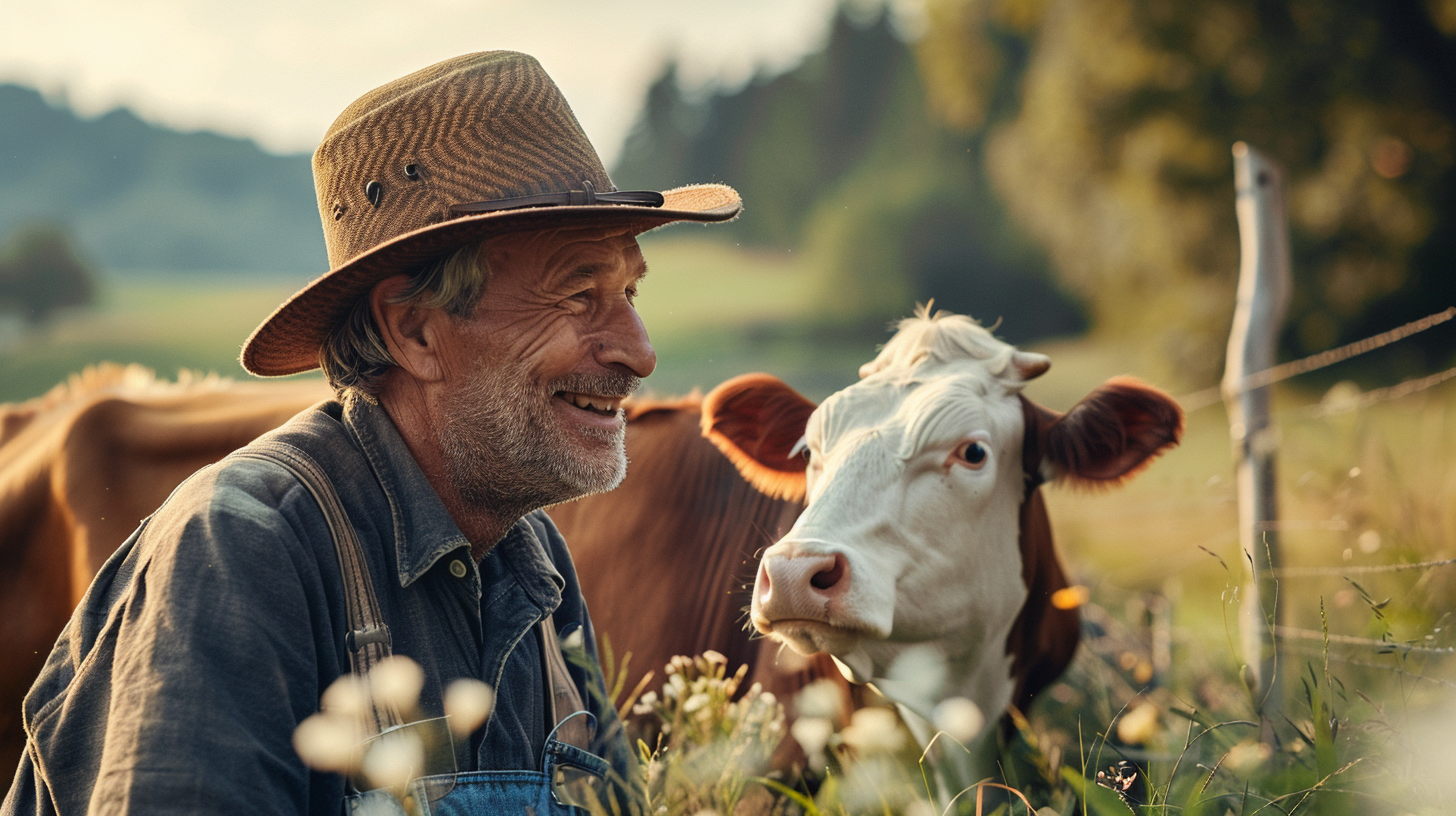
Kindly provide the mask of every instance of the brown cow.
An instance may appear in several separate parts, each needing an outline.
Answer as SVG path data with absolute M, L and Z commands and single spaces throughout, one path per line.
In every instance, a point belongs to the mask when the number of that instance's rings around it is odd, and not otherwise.
M 64 625 L 102 563 L 187 475 L 281 424 L 294 414 L 328 394 L 322 381 L 237 383 L 214 377 L 182 377 L 178 383 L 159 382 L 145 368 L 107 364 L 81 373 L 44 396 L 21 404 L 0 406 L 0 530 L 4 569 L 0 571 L 0 653 L 8 658 L 0 677 L 0 765 L 14 766 L 24 745 L 19 705 Z
M 24 745 L 19 705 L 61 629 L 102 563 L 184 478 L 331 394 L 319 380 L 247 382 L 185 376 L 177 384 L 156 380 L 146 368 L 105 364 L 76 375 L 40 399 L 0 406 L 0 541 L 5 541 L 5 569 L 0 571 L 0 653 L 12 656 L 0 676 L 0 767 L 15 764 Z M 628 449 L 634 465 L 622 489 L 551 510 L 571 544 L 596 626 L 609 637 L 618 654 L 633 654 L 634 680 L 677 655 L 716 649 L 738 663 L 776 665 L 757 653 L 778 645 L 749 640 L 742 621 L 754 554 L 792 524 L 798 504 L 771 499 L 751 488 L 699 432 L 699 401 L 691 398 L 667 402 L 637 401 L 629 406 Z M 788 656 L 784 670 L 761 677 L 767 687 L 786 692 L 802 660 Z M 631 541 L 629 557 L 623 557 L 622 541 Z
M 109 366 L 83 373 L 39 400 L 0 408 L 0 533 L 8 549 L 0 649 L 18 657 L 0 677 L 0 763 L 14 762 L 23 746 L 18 705 L 55 638 L 100 564 L 182 479 L 329 394 L 319 380 L 235 383 L 215 378 L 159 383 L 138 367 Z M 749 639 L 745 618 L 758 553 L 791 527 L 803 507 L 797 502 L 770 498 L 751 487 L 700 431 L 700 400 L 638 401 L 630 406 L 626 448 L 633 464 L 618 490 L 551 509 L 570 544 L 596 625 L 620 654 L 632 653 L 633 681 L 677 654 L 698 654 L 710 648 L 751 667 L 751 678 L 785 698 L 809 678 L 833 672 L 826 658 L 807 662 L 768 640 Z M 1030 628 L 1043 638 L 1033 672 L 1018 665 L 1017 704 L 1023 704 L 1066 666 L 1076 645 L 1076 612 L 1047 611 L 1046 597 L 1062 586 L 1039 493 L 1027 504 L 1026 564 L 1051 564 L 1053 581 L 1035 588 Z

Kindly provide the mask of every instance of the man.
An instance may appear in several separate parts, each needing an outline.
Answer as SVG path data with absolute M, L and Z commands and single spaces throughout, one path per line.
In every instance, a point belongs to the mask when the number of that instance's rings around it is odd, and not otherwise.
M 631 757 L 590 666 L 566 665 L 558 640 L 580 631 L 587 655 L 596 653 L 591 628 L 565 544 L 540 508 L 615 486 L 625 473 L 623 400 L 655 366 L 655 355 L 631 302 L 646 268 L 634 236 L 675 220 L 724 221 L 736 216 L 741 203 L 731 188 L 708 184 L 661 193 L 617 192 L 559 92 L 534 59 L 507 51 L 460 56 L 365 94 L 335 121 L 314 156 L 315 180 L 332 269 L 296 294 L 258 328 L 243 347 L 242 364 L 256 375 L 285 375 L 321 367 L 339 395 L 184 483 L 100 571 L 24 703 L 28 746 L 3 812 L 117 813 L 161 811 L 336 814 L 369 798 L 341 775 L 308 770 L 293 750 L 292 735 L 334 680 L 389 653 L 411 657 L 424 671 L 420 716 L 439 716 L 444 687 L 458 676 L 483 680 L 495 689 L 496 707 L 483 726 L 454 743 L 450 768 L 423 768 L 433 776 L 409 791 L 441 812 L 571 812 L 564 782 L 627 772 Z M 596 715 L 596 739 L 573 715 L 577 707 Z M 335 494 L 348 522 L 328 515 Z

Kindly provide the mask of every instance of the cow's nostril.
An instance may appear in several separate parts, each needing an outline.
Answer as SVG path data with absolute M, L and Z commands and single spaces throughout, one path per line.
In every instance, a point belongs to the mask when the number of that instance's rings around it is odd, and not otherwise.
M 846 564 L 843 556 L 835 554 L 833 565 L 829 568 L 815 573 L 810 580 L 810 585 L 819 590 L 826 590 L 832 588 L 842 580 L 846 571 Z

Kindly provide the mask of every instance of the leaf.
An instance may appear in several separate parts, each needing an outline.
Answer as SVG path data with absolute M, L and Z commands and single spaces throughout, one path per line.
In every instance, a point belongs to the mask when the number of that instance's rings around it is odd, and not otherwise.
M 763 786 L 788 798 L 803 809 L 805 816 L 823 816 L 823 813 L 812 799 L 805 794 L 790 787 L 779 781 L 766 777 L 756 776 L 749 779 Z M 830 777 L 826 782 L 824 787 L 828 787 L 834 777 Z

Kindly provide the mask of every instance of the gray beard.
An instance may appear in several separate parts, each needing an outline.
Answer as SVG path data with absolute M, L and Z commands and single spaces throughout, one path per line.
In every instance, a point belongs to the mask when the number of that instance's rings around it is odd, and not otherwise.
M 569 436 L 557 423 L 551 401 L 555 392 L 566 391 L 625 397 L 637 389 L 641 379 L 630 375 L 574 375 L 543 384 L 533 381 L 523 365 L 483 367 L 443 404 L 440 434 L 448 477 L 466 505 L 485 509 L 503 520 L 517 518 L 535 510 L 616 487 L 626 475 L 624 427 L 614 431 L 588 430 L 586 445 L 581 440 L 582 429 L 574 429 Z

